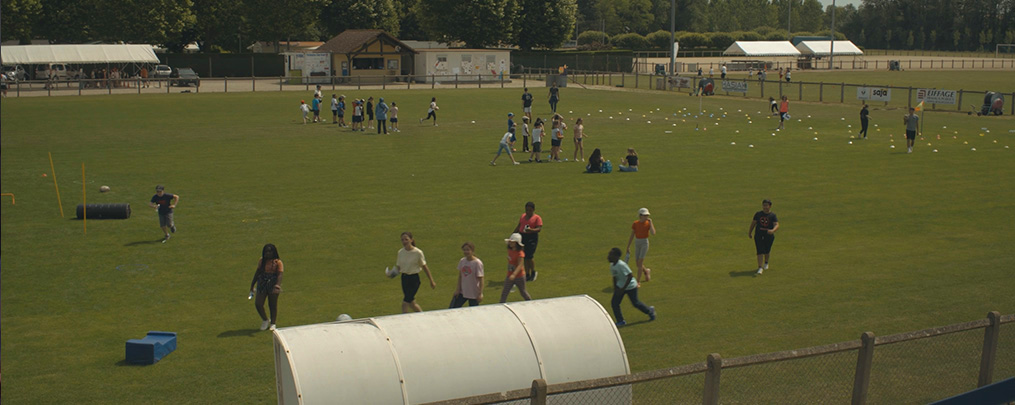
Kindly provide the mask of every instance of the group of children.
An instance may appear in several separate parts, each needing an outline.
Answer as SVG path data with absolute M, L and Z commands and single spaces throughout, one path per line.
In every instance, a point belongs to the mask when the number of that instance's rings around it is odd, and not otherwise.
M 333 94 L 330 107 L 333 115 L 333 123 L 345 128 L 349 128 L 353 131 L 363 131 L 374 128 L 373 122 L 376 115 L 378 133 L 387 133 L 389 121 L 392 132 L 400 132 L 398 124 L 398 108 L 397 103 L 393 102 L 388 106 L 382 98 L 374 106 L 374 97 L 353 100 L 351 105 L 352 111 L 351 125 L 347 124 L 344 118 L 347 107 L 346 102 L 346 96 Z M 310 121 L 315 123 L 323 121 L 320 116 L 321 105 L 323 101 L 320 84 L 318 85 L 310 105 L 301 99 L 300 109 L 304 125 Z M 309 118 L 311 111 L 313 116 Z
M 528 162 L 543 163 L 541 157 L 543 140 L 546 135 L 545 130 L 545 122 L 540 118 L 536 118 L 531 130 L 529 126 L 531 112 L 527 112 L 522 121 L 521 131 L 523 136 L 523 147 L 522 152 L 530 152 Z M 564 132 L 568 127 L 563 116 L 558 113 L 554 113 L 550 121 L 551 129 L 550 134 L 551 148 L 549 152 L 548 161 L 561 162 L 560 154 Z M 496 161 L 502 152 L 506 151 L 513 164 L 520 164 L 514 159 L 513 152 L 516 150 L 512 147 L 517 140 L 516 135 L 517 130 L 513 113 L 508 113 L 508 131 L 501 139 L 497 154 L 490 165 L 496 165 Z M 584 131 L 583 118 L 578 118 L 575 123 L 573 142 L 575 146 L 573 161 L 585 161 L 583 139 L 588 136 Z

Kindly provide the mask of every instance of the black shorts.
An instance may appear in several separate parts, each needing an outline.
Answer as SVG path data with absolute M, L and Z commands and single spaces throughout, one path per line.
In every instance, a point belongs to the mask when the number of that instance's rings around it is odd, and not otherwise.
M 551 146 L 554 147 L 560 147 L 561 145 L 561 140 L 559 139 L 554 138 L 552 139 L 551 140 Z
M 398 119 L 396 118 L 390 118 L 389 122 L 390 121 L 392 123 L 397 123 L 398 121 Z
M 522 234 L 523 251 L 524 251 L 526 259 L 532 259 L 534 258 L 538 243 L 538 236 L 527 236 L 530 235 L 539 235 L 537 234 Z
M 916 136 L 916 131 L 914 130 L 908 130 L 907 128 L 906 133 L 906 138 L 910 140 L 915 140 Z
M 258 277 L 256 285 L 256 289 L 258 294 L 263 295 L 267 295 L 273 292 L 274 287 L 277 283 L 278 277 L 278 273 L 261 273 Z
M 403 292 L 403 302 L 410 303 L 415 300 L 415 296 L 421 284 L 419 273 L 410 275 L 401 274 L 401 284 Z
M 780 122 L 785 121 L 786 117 L 789 114 L 784 112 L 785 113 L 780 113 Z
M 532 152 L 541 152 L 541 146 L 542 142 L 533 142 L 532 145 Z
M 762 229 L 758 229 L 754 237 L 756 248 L 756 254 L 758 255 L 769 254 L 771 250 L 772 245 L 774 241 L 774 234 L 768 234 L 766 230 Z

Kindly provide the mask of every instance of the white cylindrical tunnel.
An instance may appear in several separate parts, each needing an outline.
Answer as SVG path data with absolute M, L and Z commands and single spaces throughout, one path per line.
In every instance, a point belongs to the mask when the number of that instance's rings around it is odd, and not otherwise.
M 536 379 L 544 379 L 551 384 L 628 374 L 630 370 L 622 340 L 609 314 L 597 301 L 586 295 L 396 315 L 284 328 L 274 330 L 275 362 L 279 404 L 355 403 L 414 404 L 526 388 Z M 631 395 L 629 385 L 594 391 L 596 402 L 630 403 Z

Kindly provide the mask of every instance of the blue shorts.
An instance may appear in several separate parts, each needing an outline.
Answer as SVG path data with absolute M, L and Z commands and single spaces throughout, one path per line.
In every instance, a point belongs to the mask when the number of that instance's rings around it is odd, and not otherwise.
M 498 157 L 500 155 L 502 151 L 503 151 L 507 152 L 508 156 L 512 154 L 510 147 L 506 144 L 504 143 L 500 143 L 499 146 L 497 153 Z
M 396 118 L 390 118 L 390 122 L 393 123 L 397 123 L 398 121 L 398 119 Z

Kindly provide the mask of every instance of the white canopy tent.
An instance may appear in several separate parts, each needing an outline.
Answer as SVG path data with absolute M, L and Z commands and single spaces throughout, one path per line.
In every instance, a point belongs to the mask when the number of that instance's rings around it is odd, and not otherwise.
M 802 41 L 796 47 L 803 55 L 814 56 L 829 56 L 832 51 L 832 41 Z M 863 55 L 863 51 L 856 46 L 850 40 L 836 40 L 834 44 L 834 56 L 858 56 Z
M 788 41 L 737 41 L 726 49 L 722 55 L 737 56 L 764 57 L 787 56 L 798 56 L 802 53 Z
M 110 64 L 115 63 L 158 64 L 159 60 L 155 54 L 153 47 L 149 45 L 117 44 L 100 44 L 96 45 L 84 44 L 76 45 L 31 45 L 3 46 L 0 50 L 0 61 L 4 65 L 18 65 L 55 63 L 74 64 Z

